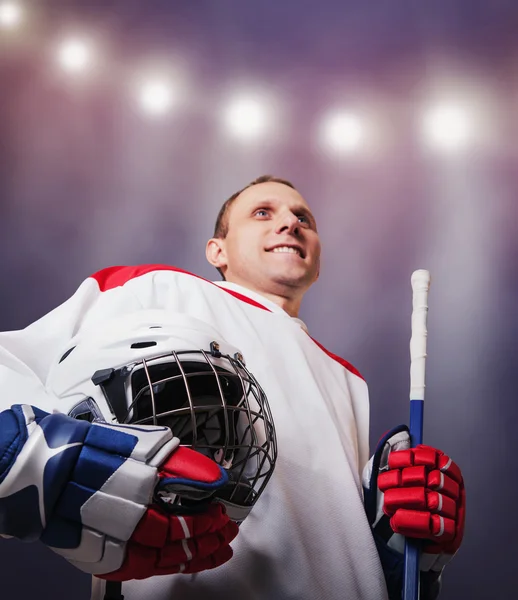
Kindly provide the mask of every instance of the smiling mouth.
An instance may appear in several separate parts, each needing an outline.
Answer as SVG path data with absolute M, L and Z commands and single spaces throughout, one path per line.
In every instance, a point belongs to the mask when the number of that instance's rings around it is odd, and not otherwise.
M 302 258 L 305 258 L 305 256 L 301 249 L 299 248 L 288 246 L 279 246 L 266 251 L 268 252 L 282 254 L 293 254 L 298 256 Z

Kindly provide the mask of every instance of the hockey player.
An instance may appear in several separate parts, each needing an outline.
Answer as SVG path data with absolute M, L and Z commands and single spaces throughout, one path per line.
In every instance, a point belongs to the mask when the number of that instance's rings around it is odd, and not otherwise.
M 298 315 L 303 296 L 319 275 L 320 242 L 314 217 L 303 197 L 286 181 L 263 176 L 230 198 L 220 210 L 214 236 L 207 244 L 207 259 L 225 278 L 216 284 L 164 265 L 107 268 L 88 278 L 68 301 L 22 331 L 0 334 L 0 379 L 4 412 L 0 414 L 0 533 L 28 540 L 39 539 L 93 577 L 92 600 L 105 599 L 107 580 L 122 581 L 124 600 L 243 600 L 342 600 L 379 600 L 401 597 L 402 561 L 400 534 L 423 539 L 422 599 L 438 596 L 442 568 L 460 546 L 463 537 L 465 494 L 459 467 L 440 451 L 427 446 L 409 450 L 408 430 L 402 426 L 384 436 L 369 462 L 368 441 L 369 412 L 367 386 L 359 371 L 315 342 Z M 278 448 L 276 469 L 251 511 L 237 528 L 216 498 L 228 482 L 225 464 L 191 449 L 179 447 L 178 431 L 139 422 L 126 402 L 122 413 L 99 395 L 100 365 L 112 376 L 123 365 L 89 359 L 88 347 L 110 358 L 112 332 L 124 330 L 124 322 L 160 328 L 159 314 L 169 327 L 192 332 L 178 334 L 172 352 L 196 330 L 210 331 L 242 352 L 247 368 L 267 395 L 275 425 Z M 213 495 L 216 499 L 201 513 L 167 512 L 159 501 L 161 494 Z M 76 397 L 80 369 L 99 384 Z M 91 419 L 78 420 L 76 407 L 88 402 Z M 142 352 L 143 337 L 134 346 Z M 64 456 L 71 446 L 79 450 Z

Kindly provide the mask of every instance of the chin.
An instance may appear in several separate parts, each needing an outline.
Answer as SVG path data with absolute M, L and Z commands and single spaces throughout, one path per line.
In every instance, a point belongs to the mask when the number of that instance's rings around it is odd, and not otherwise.
M 293 270 L 289 272 L 278 273 L 274 276 L 272 278 L 273 281 L 278 284 L 290 287 L 306 287 L 310 285 L 313 281 L 310 276 L 307 272 L 303 272 L 297 273 Z

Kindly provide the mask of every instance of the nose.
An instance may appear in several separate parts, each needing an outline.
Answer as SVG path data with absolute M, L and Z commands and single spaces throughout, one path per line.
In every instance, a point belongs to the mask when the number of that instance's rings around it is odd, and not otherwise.
M 280 217 L 276 227 L 276 233 L 289 233 L 293 235 L 298 235 L 300 232 L 300 225 L 298 217 L 290 211 L 289 211 L 280 216 Z

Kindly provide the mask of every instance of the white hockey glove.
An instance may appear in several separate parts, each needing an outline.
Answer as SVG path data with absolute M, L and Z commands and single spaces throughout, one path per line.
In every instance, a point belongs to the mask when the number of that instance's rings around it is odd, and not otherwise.
M 0 414 L 0 534 L 28 541 L 40 540 L 81 570 L 109 580 L 122 581 L 180 572 L 193 573 L 216 567 L 229 560 L 233 554 L 229 544 L 238 533 L 238 526 L 228 518 L 221 504 L 210 504 L 209 497 L 227 483 L 227 473 L 210 459 L 190 449 L 181 446 L 168 427 L 99 424 L 74 419 L 61 414 L 49 414 L 29 405 L 16 405 Z M 182 514 L 175 513 L 161 497 L 172 494 L 197 500 L 208 499 L 201 513 L 181 506 Z

